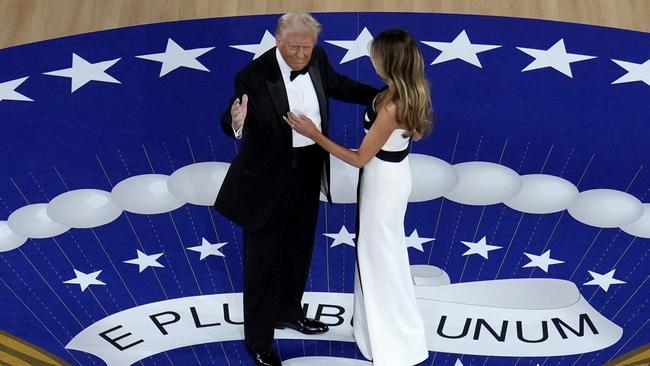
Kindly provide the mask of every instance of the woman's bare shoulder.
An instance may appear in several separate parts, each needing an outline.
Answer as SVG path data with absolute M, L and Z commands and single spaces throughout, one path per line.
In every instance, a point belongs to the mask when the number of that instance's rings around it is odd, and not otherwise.
M 388 117 L 395 119 L 397 108 L 395 102 L 383 99 L 380 104 L 380 108 L 378 108 L 378 114 L 381 113 Z

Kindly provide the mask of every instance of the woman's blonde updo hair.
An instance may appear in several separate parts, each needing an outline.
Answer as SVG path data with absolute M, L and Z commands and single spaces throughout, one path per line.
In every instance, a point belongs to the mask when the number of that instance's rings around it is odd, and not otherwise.
M 411 136 L 415 134 L 422 136 L 428 135 L 432 131 L 434 120 L 429 85 L 424 73 L 424 62 L 420 50 L 412 36 L 406 31 L 399 29 L 392 29 L 380 33 L 372 42 L 370 46 L 370 54 L 377 72 L 388 85 L 392 92 L 392 101 L 396 107 L 396 116 L 399 124 L 408 131 L 407 135 Z

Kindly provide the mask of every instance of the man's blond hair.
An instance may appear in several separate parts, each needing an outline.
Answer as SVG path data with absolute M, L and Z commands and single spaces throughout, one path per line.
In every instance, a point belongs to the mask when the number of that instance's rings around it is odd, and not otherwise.
M 311 14 L 304 12 L 290 12 L 281 16 L 277 23 L 275 34 L 275 38 L 283 38 L 288 32 L 305 33 L 312 33 L 316 39 L 317 38 L 322 28 L 320 24 Z

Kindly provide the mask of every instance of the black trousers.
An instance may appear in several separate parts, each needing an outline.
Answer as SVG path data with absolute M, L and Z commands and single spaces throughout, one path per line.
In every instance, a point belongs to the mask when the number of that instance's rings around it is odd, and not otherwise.
M 259 229 L 243 231 L 244 253 L 244 319 L 245 341 L 248 347 L 257 350 L 269 350 L 274 337 L 274 326 L 276 322 L 296 320 L 304 316 L 301 303 L 310 267 L 319 207 L 320 180 L 325 154 L 321 148 L 315 145 L 301 148 L 294 148 L 293 164 L 281 193 L 280 202 L 266 224 Z

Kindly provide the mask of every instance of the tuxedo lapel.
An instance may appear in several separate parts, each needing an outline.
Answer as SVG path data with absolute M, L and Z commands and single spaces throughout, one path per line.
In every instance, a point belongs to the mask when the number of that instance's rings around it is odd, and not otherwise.
M 319 66 L 317 61 L 314 61 L 309 69 L 309 74 L 316 93 L 319 105 L 321 121 L 321 128 L 324 135 L 328 136 L 328 106 L 324 88 L 320 74 Z
M 268 77 L 266 81 L 266 84 L 269 94 L 274 106 L 276 114 L 278 117 L 280 132 L 283 137 L 288 138 L 291 142 L 291 128 L 283 121 L 282 117 L 287 115 L 289 108 L 289 104 L 286 89 L 277 61 L 274 48 L 264 56 L 267 56 L 266 61 L 269 68 Z
M 287 97 L 286 89 L 282 78 L 279 78 L 277 81 L 267 80 L 267 87 L 274 105 L 277 114 L 280 118 L 288 113 L 289 109 L 289 105 Z M 283 127 L 286 127 L 287 132 L 291 130 L 289 126 L 283 123 Z
M 321 127 L 322 133 L 326 136 L 328 136 L 328 103 L 322 80 L 320 76 L 320 69 L 317 60 L 314 60 L 309 70 L 309 74 L 311 78 L 318 100 L 321 119 Z M 331 193 L 329 188 L 330 178 L 330 164 L 329 155 L 328 153 L 323 165 L 321 176 L 321 190 L 325 195 L 329 203 L 332 204 Z

